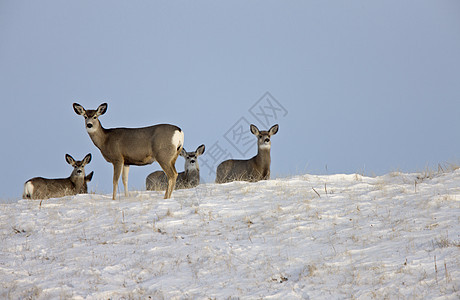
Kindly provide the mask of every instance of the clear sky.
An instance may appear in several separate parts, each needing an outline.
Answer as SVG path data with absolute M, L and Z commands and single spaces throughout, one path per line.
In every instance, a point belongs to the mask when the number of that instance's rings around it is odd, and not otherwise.
M 367 1 L 34 1 L 0 0 L 0 97 L 2 105 L 0 158 L 2 166 L 0 196 L 1 201 L 20 199 L 25 180 L 37 176 L 56 178 L 69 176 L 72 168 L 65 162 L 65 153 L 81 160 L 89 152 L 94 158 L 85 170 L 96 172 L 88 188 L 99 193 L 111 193 L 112 165 L 106 162 L 87 134 L 82 117 L 75 114 L 72 108 L 73 101 L 92 109 L 104 102 L 108 103 L 108 112 L 100 118 L 104 127 L 136 127 L 164 123 L 178 124 L 185 131 L 185 149 L 191 151 L 201 144 L 206 144 L 206 153 L 200 158 L 201 172 L 207 182 L 214 181 L 213 168 L 226 154 L 235 158 L 248 158 L 256 154 L 256 146 L 248 144 L 249 122 L 263 130 L 278 122 L 280 131 L 272 138 L 272 178 L 300 174 L 362 173 L 376 175 L 398 170 L 407 172 L 422 171 L 427 167 L 436 169 L 439 163 L 460 163 L 460 1 Z M 144 189 L 146 175 L 160 167 L 155 163 L 148 166 L 131 168 L 128 182 L 131 189 Z M 176 163 L 178 171 L 183 171 L 183 158 Z M 237 134 L 246 127 L 244 135 Z

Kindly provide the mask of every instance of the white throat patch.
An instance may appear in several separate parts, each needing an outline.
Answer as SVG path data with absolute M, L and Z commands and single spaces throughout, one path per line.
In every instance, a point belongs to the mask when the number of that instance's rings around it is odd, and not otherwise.
M 185 170 L 191 171 L 200 169 L 198 167 L 198 165 L 196 161 L 194 164 L 186 164 L 185 166 Z

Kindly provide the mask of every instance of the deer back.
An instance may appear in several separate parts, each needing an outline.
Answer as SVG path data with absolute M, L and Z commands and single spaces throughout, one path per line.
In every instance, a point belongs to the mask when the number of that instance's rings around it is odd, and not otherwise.
M 146 179 L 146 189 L 149 190 L 159 191 L 166 190 L 167 186 L 167 182 L 168 182 L 166 174 L 162 171 L 156 171 L 154 172 L 149 174 Z
M 92 139 L 96 146 L 100 149 L 103 156 L 108 162 L 123 161 L 125 165 L 144 165 L 152 163 L 163 158 L 162 156 L 169 157 L 177 152 L 178 142 L 174 141 L 177 135 L 177 132 L 181 132 L 180 128 L 176 126 L 167 124 L 154 125 L 154 126 L 139 128 L 114 128 L 105 130 L 105 138 L 101 142 L 96 139 Z M 91 139 L 94 136 L 90 135 Z
M 257 181 L 262 179 L 261 173 L 258 169 L 258 167 L 255 163 L 253 159 L 248 160 L 228 160 L 223 162 L 217 167 L 216 176 L 216 183 L 222 183 L 234 181 Z
M 39 177 L 35 177 L 25 183 L 25 187 L 24 198 L 37 199 L 42 199 L 55 198 L 62 197 L 68 195 L 73 194 L 75 188 L 69 178 L 55 179 L 50 179 Z

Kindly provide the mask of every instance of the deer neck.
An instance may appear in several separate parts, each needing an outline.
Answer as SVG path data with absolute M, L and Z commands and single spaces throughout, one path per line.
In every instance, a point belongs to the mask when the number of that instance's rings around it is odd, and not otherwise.
M 94 144 L 101 150 L 105 142 L 107 135 L 107 130 L 104 128 L 103 127 L 101 123 L 99 122 L 98 127 L 99 128 L 88 132 L 89 135 Z
M 258 151 L 258 153 L 254 158 L 256 165 L 262 168 L 269 168 L 270 166 L 271 161 L 270 152 L 270 148 L 260 148 L 259 146 Z
M 71 175 L 69 179 L 70 179 L 70 181 L 73 185 L 76 191 L 78 191 L 82 189 L 85 183 L 85 177 L 73 176 Z M 83 175 L 85 175 L 84 173 Z
M 192 179 L 199 176 L 199 168 L 194 168 L 192 169 L 186 169 L 185 172 L 185 177 L 190 180 L 191 179 Z

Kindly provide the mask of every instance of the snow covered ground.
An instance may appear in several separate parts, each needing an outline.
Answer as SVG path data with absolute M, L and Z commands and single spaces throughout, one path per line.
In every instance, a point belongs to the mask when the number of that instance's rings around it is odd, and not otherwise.
M 252 183 L 238 182 L 221 185 L 207 184 L 188 190 L 174 191 L 172 199 L 163 200 L 163 193 L 139 191 L 113 201 L 110 195 L 89 194 L 44 201 L 25 201 L 0 205 L 0 299 L 121 299 L 325 299 L 460 299 L 460 170 L 434 174 L 409 174 L 393 173 L 374 178 L 357 175 L 303 176 Z

